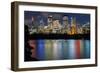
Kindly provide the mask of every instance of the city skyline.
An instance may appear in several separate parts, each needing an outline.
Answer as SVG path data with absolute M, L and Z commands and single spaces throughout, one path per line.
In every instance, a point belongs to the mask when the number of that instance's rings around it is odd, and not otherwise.
M 43 20 L 45 26 L 46 24 L 47 26 L 47 21 L 48 15 L 53 15 L 53 19 L 57 19 L 60 20 L 61 25 L 62 23 L 62 19 L 65 15 L 66 16 L 70 19 L 68 19 L 69 24 L 71 24 L 70 21 L 71 23 L 71 18 L 74 17 L 76 18 L 76 23 L 82 25 L 90 22 L 90 14 L 86 14 L 72 13 L 66 13 L 52 12 L 44 12 L 30 11 L 24 11 L 24 16 L 25 24 L 29 24 L 32 22 L 29 22 L 33 19 L 31 18 L 34 17 L 35 23 L 39 24 L 39 21 L 42 20 Z
M 41 33 L 46 34 L 44 33 L 49 34 L 49 33 L 52 34 L 50 33 L 56 34 L 54 33 L 59 34 L 66 34 L 70 35 L 81 34 L 89 34 L 90 32 L 90 15 L 86 14 L 82 14 L 70 13 L 57 13 L 51 12 L 53 13 L 49 12 L 37 12 L 25 11 L 25 19 L 24 17 L 25 21 L 25 25 L 29 26 L 28 27 L 28 29 L 31 35 L 32 34 L 37 33 L 35 34 Z M 29 20 L 28 22 L 27 24 L 27 20 Z M 82 21 L 81 23 L 78 21 Z M 81 24 L 84 23 L 86 24 Z

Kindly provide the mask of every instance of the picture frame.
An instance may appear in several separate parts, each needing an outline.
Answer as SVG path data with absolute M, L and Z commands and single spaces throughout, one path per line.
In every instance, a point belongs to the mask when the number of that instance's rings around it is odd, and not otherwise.
M 67 68 L 71 68 L 84 67 L 88 67 L 97 66 L 97 7 L 95 6 L 76 5 L 60 4 L 41 3 L 29 2 L 22 2 L 16 1 L 11 3 L 11 70 L 15 71 L 19 71 L 38 70 L 54 69 Z M 52 41 L 51 44 L 53 44 L 57 43 L 56 45 L 57 48 L 59 48 L 58 45 L 59 47 L 58 41 L 63 42 L 67 41 L 67 44 L 63 43 L 61 46 L 64 44 L 68 46 L 64 48 L 72 49 L 70 51 L 66 50 L 60 51 L 60 55 L 58 55 L 58 50 L 54 51 L 55 47 L 51 48 L 47 51 L 43 51 L 42 47 L 43 43 L 37 50 L 37 47 L 40 44 L 36 42 L 42 41 L 48 41 L 44 44 L 45 46 L 48 42 Z M 32 51 L 30 56 L 27 56 L 27 51 L 25 51 L 27 47 L 26 46 L 27 42 L 31 47 L 34 47 L 34 43 L 36 45 L 35 48 L 36 50 L 30 50 Z M 49 28 L 49 22 L 52 22 L 52 27 Z M 64 23 L 69 25 L 68 27 L 64 28 Z M 76 42 L 73 47 L 73 41 Z M 77 50 L 76 50 L 73 48 L 77 47 Z M 47 54 L 43 55 L 43 53 L 44 52 Z M 49 44 L 49 47 L 53 46 Z M 39 25 L 43 25 L 41 26 L 39 28 Z M 51 57 L 52 53 L 53 55 L 51 59 Z M 27 35 L 27 30 L 28 30 L 28 34 Z M 53 51 L 49 50 L 52 49 L 53 49 Z M 26 36 L 28 35 L 32 35 L 30 36 Z M 81 49 L 79 48 L 83 48 L 83 51 L 82 49 Z M 39 50 L 38 53 L 36 51 Z M 84 48 L 85 50 L 83 53 Z M 83 54 L 84 52 L 84 55 L 80 55 Z M 28 37 L 28 42 L 27 40 Z M 62 49 L 65 47 L 61 48 Z M 36 23 L 36 27 L 35 25 Z M 27 24 L 27 28 L 26 26 Z M 82 29 L 82 33 L 81 31 Z M 69 42 L 69 46 L 68 44 Z

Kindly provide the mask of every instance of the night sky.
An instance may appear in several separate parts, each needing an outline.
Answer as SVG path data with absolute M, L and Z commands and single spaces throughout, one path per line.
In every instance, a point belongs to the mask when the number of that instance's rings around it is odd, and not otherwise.
M 43 20 L 45 25 L 47 25 L 47 19 L 48 15 L 52 15 L 53 17 L 53 19 L 59 19 L 60 21 L 61 24 L 62 22 L 62 20 L 63 16 L 68 16 L 69 20 L 69 25 L 71 21 L 71 17 L 75 17 L 76 19 L 76 23 L 81 25 L 85 24 L 89 22 L 90 24 L 90 14 L 86 14 L 72 13 L 66 13 L 52 12 L 43 12 L 29 11 L 24 11 L 24 15 L 25 23 L 27 23 L 27 21 L 31 21 L 32 19 L 32 17 L 34 17 L 34 21 L 38 24 L 39 24 L 40 20 Z

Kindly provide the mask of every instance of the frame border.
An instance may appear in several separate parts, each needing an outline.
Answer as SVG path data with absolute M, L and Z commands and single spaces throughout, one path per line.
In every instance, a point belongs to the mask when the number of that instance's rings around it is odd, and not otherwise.
M 62 4 L 58 4 L 44 3 L 29 2 L 25 2 L 15 1 L 11 3 L 11 70 L 16 71 L 22 71 L 37 70 L 41 70 L 54 69 L 69 68 L 76 68 L 79 67 L 77 68 L 84 67 L 90 67 L 97 66 L 97 6 L 92 6 L 78 5 L 74 5 Z M 57 66 L 47 67 L 43 67 L 29 68 L 18 68 L 19 63 L 18 62 L 18 58 L 19 60 L 18 55 L 19 55 L 18 48 L 19 45 L 18 44 L 19 39 L 18 41 L 19 37 L 18 39 L 19 34 L 18 36 L 19 31 L 17 30 L 19 30 L 18 25 L 19 27 L 18 22 L 19 22 L 18 19 L 19 16 L 18 15 L 19 8 L 17 7 L 20 5 L 28 5 L 43 6 L 58 7 L 62 7 L 77 8 L 90 9 L 94 9 L 95 11 L 95 64 L 91 64 L 77 65 L 73 65 L 67 66 L 69 65 L 65 66 L 67 65 L 61 66 Z

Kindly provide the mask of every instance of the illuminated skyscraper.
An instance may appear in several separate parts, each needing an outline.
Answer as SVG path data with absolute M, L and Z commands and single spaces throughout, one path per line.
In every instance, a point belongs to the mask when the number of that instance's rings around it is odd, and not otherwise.
M 38 32 L 41 33 L 45 32 L 44 31 L 44 22 L 42 18 L 39 22 Z
M 76 23 L 76 19 L 77 18 L 73 17 L 71 19 L 71 35 L 77 34 L 77 30 Z
M 44 27 L 44 22 L 42 18 L 40 21 L 40 26 L 43 27 Z
M 69 28 L 70 30 L 68 22 L 68 18 L 69 17 L 65 16 L 63 17 L 63 21 L 62 25 L 63 23 L 62 28 L 63 28 L 62 32 L 64 33 L 68 33 L 70 31 Z
M 50 15 L 48 17 L 48 25 L 51 29 L 52 27 L 53 17 L 54 16 Z
M 65 16 L 63 18 L 63 26 L 66 27 L 68 26 L 68 18 L 69 17 Z
M 33 16 L 32 16 L 31 20 L 31 24 L 29 26 L 29 30 L 30 34 L 36 33 L 38 25 L 37 27 L 37 23 L 36 25 L 35 20 Z
M 58 19 L 54 19 L 56 20 L 53 20 L 52 31 L 52 33 L 60 33 L 61 27 L 61 25 Z

